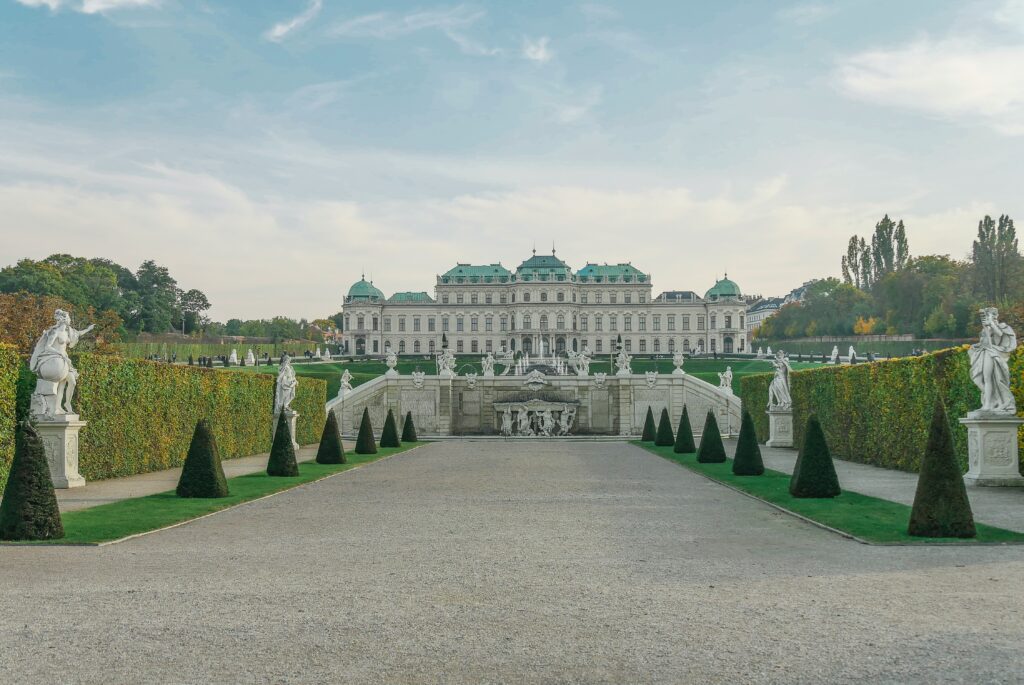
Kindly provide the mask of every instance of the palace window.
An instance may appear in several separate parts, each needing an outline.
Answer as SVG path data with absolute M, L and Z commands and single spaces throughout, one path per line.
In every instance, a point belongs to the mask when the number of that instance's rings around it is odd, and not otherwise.
M 540 330 L 544 331 L 548 329 L 548 317 L 545 313 L 540 316 Z
M 690 315 L 682 315 L 682 331 L 690 331 Z
M 702 315 L 697 315 L 697 330 L 705 330 L 705 317 Z
M 508 318 L 505 314 L 500 317 L 500 332 L 508 332 Z
M 429 354 L 433 355 L 434 354 L 436 349 L 436 345 L 434 340 L 430 340 L 429 342 L 428 340 L 428 350 Z
M 595 331 L 603 331 L 603 317 L 599 314 L 595 316 Z
M 691 349 L 690 343 L 689 339 L 684 339 L 683 344 L 683 349 L 684 353 L 689 353 Z
M 456 352 L 460 354 L 464 352 L 464 340 L 460 339 L 456 341 Z
M 627 304 L 631 304 L 631 302 L 632 298 L 630 293 L 625 293 L 624 296 L 624 303 Z
M 373 340 L 372 343 L 373 353 L 375 354 L 379 353 L 379 341 L 377 340 Z
M 489 353 L 494 351 L 493 350 L 493 342 L 490 338 L 485 341 L 485 351 Z
M 442 317 L 442 332 L 450 332 L 450 321 L 449 317 L 445 316 L 446 317 Z
M 639 331 L 646 331 L 646 317 L 642 315 L 638 317 L 639 329 Z
M 603 293 L 599 292 L 595 294 L 595 302 L 599 304 L 602 303 L 603 299 Z
M 444 304 L 449 304 L 449 296 L 448 294 L 443 294 L 441 300 L 443 305 Z
M 365 327 L 365 318 L 363 315 L 359 315 L 357 319 L 357 326 L 359 330 L 363 330 Z
M 657 354 L 661 352 L 660 345 L 660 339 L 656 337 L 653 341 L 653 352 Z
M 418 355 L 421 351 L 421 345 L 419 340 L 415 340 L 413 343 L 413 352 Z
M 530 330 L 532 326 L 532 317 L 529 315 L 523 315 L 523 321 L 522 326 L 524 330 Z
M 653 315 L 652 318 L 653 331 L 658 332 L 660 331 L 660 315 Z
M 488 305 L 493 303 L 493 295 L 489 293 L 488 292 L 485 296 L 485 304 L 489 304 Z
M 406 345 L 405 340 L 401 340 L 399 341 L 398 352 L 400 354 L 405 354 L 406 349 Z
M 528 292 L 524 292 L 523 295 L 523 302 L 530 302 L 530 293 Z
M 427 320 L 427 327 L 428 332 L 435 332 L 436 328 L 436 321 L 434 317 L 429 317 Z
M 603 340 L 599 338 L 596 341 L 596 350 L 597 354 L 602 352 Z
M 625 331 L 632 331 L 632 319 L 631 315 L 623 315 L 623 325 Z
M 564 302 L 565 300 L 565 293 L 561 291 L 559 291 L 556 296 L 557 301 L 560 302 Z
M 565 330 L 565 318 L 563 314 L 558 314 L 556 321 L 556 330 Z
M 351 326 L 350 317 L 346 316 L 344 320 L 344 330 L 350 330 Z
M 384 332 L 391 332 L 392 328 L 391 327 L 391 317 L 383 317 L 383 328 Z
M 477 340 L 473 339 L 471 342 L 471 352 L 474 353 L 478 353 L 479 351 L 479 345 Z
M 583 304 L 587 304 L 588 302 L 588 294 L 584 292 L 585 293 L 580 293 L 580 303 Z
M 417 316 L 413 317 L 413 332 L 421 332 L 421 318 Z
M 399 332 L 404 332 L 406 329 L 406 318 L 403 316 L 398 316 L 398 328 Z
M 372 330 L 377 332 L 378 328 L 378 319 L 375 315 L 372 319 Z
M 668 341 L 668 351 L 670 354 L 675 352 L 675 339 L 671 337 Z
M 474 304 L 478 304 L 478 294 L 476 293 L 472 293 L 470 297 L 470 303 L 476 305 Z
M 640 294 L 639 297 L 639 303 L 643 304 L 646 303 L 646 295 L 644 294 Z
M 457 304 L 463 304 L 464 300 L 464 296 L 462 293 L 458 293 L 456 297 L 456 300 Z
M 642 354 L 646 352 L 646 339 L 642 337 L 639 341 L 639 350 Z
M 744 328 L 745 324 L 744 320 L 745 318 L 743 314 L 739 314 L 739 328 L 742 329 Z
M 724 325 L 726 329 L 728 329 L 732 328 L 732 316 L 726 313 L 725 318 L 725 323 Z
M 626 352 L 631 352 L 632 350 L 632 340 L 628 338 L 627 337 L 624 342 Z
M 589 318 L 585 315 L 580 317 L 580 331 L 588 331 L 588 324 Z
M 471 332 L 478 332 L 479 328 L 478 316 L 472 316 L 470 320 L 471 324 Z
M 464 319 L 461 315 L 456 318 L 456 332 L 464 332 Z
M 540 299 L 543 303 L 548 301 L 548 294 L 545 290 L 540 293 Z
M 710 326 L 711 330 L 713 330 L 717 329 L 717 315 L 715 314 L 711 314 L 710 319 Z
M 712 352 L 716 352 L 716 342 L 717 342 L 715 338 L 710 339 L 710 348 Z
M 609 301 L 612 305 L 617 303 L 617 293 L 613 292 L 609 294 Z
M 616 331 L 618 326 L 617 315 L 613 314 L 609 314 L 609 331 Z
M 485 332 L 493 332 L 493 316 L 485 316 Z
M 667 331 L 676 331 L 676 322 L 675 315 L 669 314 L 667 317 Z
M 508 298 L 508 297 L 507 293 L 501 293 L 499 297 L 499 300 L 500 304 L 507 304 Z

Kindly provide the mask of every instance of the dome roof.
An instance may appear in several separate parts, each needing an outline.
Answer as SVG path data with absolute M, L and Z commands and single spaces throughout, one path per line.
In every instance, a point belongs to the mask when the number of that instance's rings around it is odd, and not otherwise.
M 371 282 L 367 282 L 364 276 L 361 280 L 352 285 L 348 292 L 348 298 L 352 300 L 367 300 L 376 301 L 385 299 L 383 292 L 374 286 Z
M 741 297 L 742 295 L 740 288 L 734 281 L 728 279 L 726 274 L 726 277 L 717 281 L 714 286 L 707 291 L 705 295 L 705 299 L 729 297 Z

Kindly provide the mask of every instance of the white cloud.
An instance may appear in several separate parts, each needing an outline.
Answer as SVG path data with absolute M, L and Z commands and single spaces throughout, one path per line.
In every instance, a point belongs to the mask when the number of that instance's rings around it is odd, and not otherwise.
M 277 23 L 264 33 L 264 38 L 273 42 L 282 42 L 287 36 L 300 29 L 315 18 L 322 9 L 322 0 L 312 0 L 307 8 L 301 13 L 286 21 Z
M 523 39 L 522 54 L 525 59 L 541 63 L 547 62 L 554 56 L 549 47 L 549 37 L 545 36 L 535 40 L 528 38 Z
M 15 0 L 28 7 L 46 7 L 52 11 L 56 11 L 65 8 L 85 14 L 103 14 L 115 10 L 136 8 L 157 7 L 161 4 L 162 0 Z
M 920 39 L 903 48 L 891 50 L 873 50 L 850 56 L 841 62 L 836 73 L 839 88 L 846 94 L 866 101 L 920 112 L 943 119 L 963 123 L 983 123 L 1006 135 L 1024 135 L 1024 45 L 1008 46 L 992 46 L 971 41 L 954 39 L 939 41 Z
M 60 7 L 64 0 L 15 0 L 23 5 L 34 8 L 45 7 L 49 8 L 51 11 L 55 11 L 60 8 Z
M 801 26 L 806 26 L 817 23 L 832 15 L 837 11 L 837 7 L 816 3 L 806 3 L 785 8 L 779 11 L 778 16 L 785 21 Z
M 480 55 L 495 55 L 501 52 L 499 48 L 489 48 L 465 35 L 465 30 L 469 28 L 484 16 L 484 12 L 464 5 L 460 5 L 452 8 L 419 11 L 403 14 L 391 12 L 379 12 L 349 19 L 335 25 L 328 31 L 330 35 L 341 38 L 372 38 L 384 40 L 392 40 L 425 30 L 438 30 L 455 43 L 465 54 Z

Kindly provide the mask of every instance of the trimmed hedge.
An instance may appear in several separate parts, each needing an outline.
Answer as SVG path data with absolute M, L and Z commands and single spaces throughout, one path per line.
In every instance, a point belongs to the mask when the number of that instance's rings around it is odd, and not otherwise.
M 794 444 L 801 444 L 807 419 L 812 412 L 817 414 L 833 454 L 841 459 L 911 472 L 918 472 L 926 444 L 935 403 L 940 399 L 945 403 L 950 421 L 958 462 L 963 473 L 967 470 L 967 430 L 957 420 L 980 406 L 980 392 L 970 379 L 967 346 L 916 357 L 837 367 L 825 367 L 794 372 L 791 377 L 791 390 L 794 406 Z M 772 374 L 758 374 L 741 378 L 743 403 L 752 415 L 761 443 L 768 439 L 768 421 L 765 411 Z M 1024 348 L 1019 348 L 1010 359 L 1011 387 L 1017 400 L 1019 414 L 1024 412 Z M 1020 461 L 1024 466 L 1024 434 L 1022 430 Z
M 196 425 L 191 443 L 182 470 L 175 493 L 180 497 L 211 498 L 227 497 L 230 493 L 222 466 L 216 442 L 207 421 L 201 419 Z
M 969 538 L 977 535 L 972 512 L 963 478 L 956 462 L 951 433 L 944 407 L 941 402 L 937 402 L 930 428 L 930 432 L 908 526 L 908 534 L 912 536 Z
M 275 377 L 267 375 L 213 370 L 105 355 L 83 354 L 72 356 L 81 375 L 74 405 L 88 425 L 81 432 L 80 471 L 87 481 L 124 476 L 181 466 L 189 449 L 194 427 L 201 417 L 209 420 L 222 460 L 270 451 Z M 300 378 L 293 407 L 300 414 L 297 429 L 299 444 L 317 444 L 325 422 L 326 384 L 318 379 Z M 0 393 L 14 385 L 0 382 Z M 4 460 L 4 482 L 7 464 Z
M 412 412 L 408 410 L 404 423 L 401 438 L 401 442 L 405 443 L 408 442 L 416 442 L 418 439 L 413 419 Z
M 5 485 L 0 510 L 0 540 L 43 540 L 64 538 L 64 531 L 48 463 L 45 454 L 41 438 L 28 422 L 23 422 L 16 432 L 16 454 L 12 465 L 10 481 Z
M 379 443 L 381 448 L 392 448 L 400 446 L 399 436 L 393 410 L 389 407 Z
M 15 346 L 0 343 L 0 492 L 6 482 L 14 456 L 16 419 L 17 392 L 21 363 Z
M 663 408 L 661 413 L 656 435 L 655 442 L 655 446 L 672 446 L 675 442 L 675 436 L 673 432 L 669 416 L 667 409 Z
M 654 421 L 652 408 L 649 405 L 645 418 L 642 430 L 641 441 L 646 442 L 653 442 L 656 437 L 656 430 Z

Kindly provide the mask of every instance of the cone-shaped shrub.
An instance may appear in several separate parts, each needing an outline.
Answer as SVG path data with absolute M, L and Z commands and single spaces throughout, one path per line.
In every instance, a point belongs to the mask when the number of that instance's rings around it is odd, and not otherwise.
M 667 409 L 663 408 L 660 417 L 655 442 L 655 446 L 672 446 L 676 440 L 672 430 L 669 415 Z
M 284 411 L 279 414 L 278 424 L 274 437 L 267 467 L 267 475 L 272 476 L 281 476 L 290 477 L 299 475 L 291 433 Z
M 831 498 L 842 494 L 830 452 L 820 422 L 813 413 L 808 420 L 803 444 L 799 452 L 790 483 L 790 495 L 799 498 Z
M 401 437 L 401 442 L 406 443 L 417 442 L 418 439 L 411 411 L 408 411 L 406 415 L 403 426 L 403 429 Z
M 756 436 L 754 424 L 751 416 L 745 408 L 742 412 L 741 428 L 732 468 L 734 474 L 744 476 L 756 476 L 763 475 L 765 469 Z
M 649 405 L 646 415 L 642 431 L 641 441 L 646 442 L 654 442 L 656 435 L 652 408 Z
M 180 497 L 193 498 L 218 498 L 228 496 L 229 491 L 215 439 L 209 425 L 204 418 L 197 422 L 175 493 Z
M 364 408 L 356 443 L 355 450 L 356 454 L 364 455 L 377 453 L 377 448 L 374 439 L 373 431 L 368 411 L 368 409 Z
M 674 447 L 674 453 L 685 454 L 695 453 L 697 449 L 694 440 L 687 408 L 684 404 L 684 406 L 676 436 Z
M 697 453 L 697 461 L 700 463 L 720 463 L 726 461 L 726 454 L 724 446 L 713 410 L 709 410 L 706 419 Z
M 922 459 L 920 473 L 908 529 L 909 535 L 925 537 L 947 537 L 968 538 L 976 535 L 972 512 L 955 453 L 944 405 L 941 400 L 936 403 L 926 449 Z
M 380 441 L 380 447 L 385 448 L 392 448 L 400 446 L 400 442 L 396 423 L 393 412 L 390 408 L 384 424 Z
M 40 437 L 28 422 L 23 422 L 16 427 L 15 452 L 0 507 L 0 540 L 36 540 L 57 539 L 65 536 L 48 464 Z
M 322 434 L 315 461 L 321 464 L 342 464 L 346 463 L 342 442 L 335 412 L 333 410 L 328 412 L 327 419 Z

